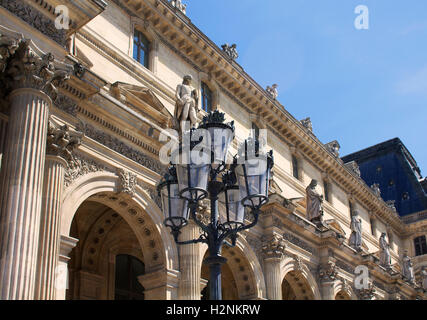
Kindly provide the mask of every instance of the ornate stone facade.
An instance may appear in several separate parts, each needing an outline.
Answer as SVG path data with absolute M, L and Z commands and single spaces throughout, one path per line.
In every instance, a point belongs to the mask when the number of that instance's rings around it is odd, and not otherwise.
M 236 142 L 245 139 L 255 115 L 258 126 L 268 129 L 269 147 L 279 154 L 270 188 L 273 195 L 261 214 L 257 225 L 223 247 L 222 252 L 227 261 L 223 270 L 225 299 L 335 299 L 339 298 L 390 299 L 396 296 L 426 298 L 420 282 L 403 281 L 399 267 L 404 261 L 398 255 L 404 248 L 409 250 L 405 263 L 411 258 L 416 279 L 420 278 L 420 266 L 425 265 L 425 257 L 413 257 L 412 237 L 425 233 L 425 222 L 421 219 L 415 224 L 405 224 L 360 178 L 360 171 L 355 161 L 343 164 L 339 157 L 339 145 L 336 140 L 325 145 L 313 135 L 310 118 L 299 121 L 293 118 L 278 101 L 276 85 L 264 90 L 235 61 L 238 57 L 235 44 L 218 47 L 191 24 L 185 13 L 186 6 L 180 1 L 135 0 L 131 1 L 72 1 L 70 31 L 54 29 L 54 5 L 65 1 L 33 1 L 31 7 L 27 2 L 0 0 L 2 18 L 0 24 L 0 83 L 2 87 L 0 118 L 0 238 L 0 254 L 8 256 L 0 261 L 0 299 L 114 299 L 135 297 L 149 299 L 199 299 L 207 294 L 205 287 L 210 274 L 203 262 L 207 247 L 198 243 L 179 248 L 164 223 L 162 200 L 155 187 L 169 164 L 159 161 L 163 148 L 171 140 L 170 125 L 175 109 L 175 91 L 184 74 L 192 76 L 195 95 L 202 97 L 201 80 L 209 88 L 226 120 L 236 123 Z M 331 201 L 323 201 L 321 210 L 326 223 L 314 223 L 307 219 L 308 203 L 304 189 L 311 180 L 327 177 Z M 145 291 L 125 292 L 115 285 L 115 271 L 131 263 L 141 267 L 136 279 Z M 394 239 L 389 248 L 390 269 L 385 271 L 379 260 L 380 244 L 372 240 L 371 227 L 375 231 L 389 229 Z M 355 205 L 361 218 L 362 251 L 358 252 L 348 245 L 350 237 L 348 226 Z M 136 38 L 135 30 L 144 35 L 148 43 L 148 64 L 137 62 L 129 46 Z M 355 268 L 362 264 L 368 265 L 373 286 L 366 290 L 352 288 Z M 189 219 L 188 224 L 178 236 L 182 242 L 199 237 L 202 230 Z M 300 161 L 300 180 L 294 178 L 289 161 L 296 152 Z M 202 202 L 196 213 L 206 224 L 210 223 L 210 208 Z M 316 194 L 322 198 L 325 185 L 319 179 Z M 28 256 L 22 256 L 13 244 L 18 241 Z M 194 98 L 194 106 L 201 107 L 203 102 Z M 219 216 L 224 219 L 224 208 L 219 206 Z M 246 212 L 246 222 L 254 218 Z M 23 235 L 20 239 L 12 239 L 12 235 Z

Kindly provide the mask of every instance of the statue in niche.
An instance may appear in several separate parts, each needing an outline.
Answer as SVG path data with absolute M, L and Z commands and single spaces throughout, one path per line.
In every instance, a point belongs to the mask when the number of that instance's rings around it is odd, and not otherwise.
M 307 206 L 306 210 L 307 214 L 307 219 L 314 223 L 318 225 L 323 223 L 323 210 L 322 206 L 323 200 L 323 196 L 316 191 L 317 182 L 314 178 L 306 189 L 307 202 Z
M 383 232 L 380 237 L 379 241 L 380 253 L 380 261 L 381 265 L 388 269 L 391 269 L 391 263 L 390 246 L 388 242 L 386 240 L 386 234 L 387 233 Z
M 278 85 L 277 84 L 273 84 L 270 88 L 270 86 L 267 86 L 266 90 L 269 95 L 275 100 L 276 100 L 278 96 L 278 91 L 277 89 Z
M 407 251 L 405 250 L 402 260 L 402 270 L 403 276 L 408 282 L 413 283 L 414 283 L 415 280 L 414 275 L 413 264 L 410 257 L 407 255 Z
M 186 124 L 189 120 L 191 128 L 193 129 L 197 123 L 197 113 L 199 112 L 198 101 L 198 94 L 196 90 L 191 86 L 192 79 L 192 75 L 186 75 L 183 79 L 183 83 L 177 86 L 175 95 L 176 101 L 176 105 L 174 117 L 176 122 L 176 129 L 181 130 L 190 129 L 190 128 L 186 128 Z
M 351 222 L 350 227 L 352 232 L 349 241 L 349 245 L 358 251 L 361 251 L 362 241 L 362 222 L 359 216 L 358 211 L 355 210 L 351 218 Z

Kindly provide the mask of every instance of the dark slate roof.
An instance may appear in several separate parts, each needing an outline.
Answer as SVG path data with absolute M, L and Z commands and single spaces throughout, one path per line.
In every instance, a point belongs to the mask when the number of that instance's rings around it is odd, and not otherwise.
M 421 172 L 414 158 L 399 138 L 395 138 L 342 157 L 344 163 L 355 161 L 359 166 L 361 173 L 361 178 L 370 186 L 377 182 L 380 186 L 381 196 L 385 201 L 394 200 L 397 210 L 401 216 L 406 215 L 427 209 L 427 196 L 425 191 L 427 182 L 421 183 Z

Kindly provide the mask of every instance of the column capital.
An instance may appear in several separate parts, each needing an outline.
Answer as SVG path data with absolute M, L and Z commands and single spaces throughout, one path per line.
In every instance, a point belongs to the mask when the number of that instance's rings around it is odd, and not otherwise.
M 262 253 L 264 257 L 264 259 L 282 259 L 284 255 L 286 246 L 282 235 L 274 234 L 265 238 L 264 239 L 262 249 Z
M 336 265 L 334 261 L 329 261 L 327 262 L 319 265 L 318 270 L 318 272 L 319 278 L 321 282 L 332 282 L 336 280 L 337 278 L 338 273 L 336 267 Z
M 65 81 L 69 79 L 73 70 L 72 66 L 59 61 L 54 58 L 53 54 L 43 52 L 29 39 L 24 39 L 22 35 L 12 31 L 4 27 L 0 27 L 0 81 L 8 93 L 17 89 L 28 88 L 39 90 L 47 94 L 52 100 L 56 99 L 59 86 Z
M 81 145 L 81 141 L 82 133 L 74 133 L 70 131 L 68 125 L 58 126 L 54 125 L 52 121 L 49 121 L 47 136 L 47 142 L 46 151 L 47 155 L 60 158 L 66 161 L 67 163 L 73 160 L 72 155 L 75 149 Z

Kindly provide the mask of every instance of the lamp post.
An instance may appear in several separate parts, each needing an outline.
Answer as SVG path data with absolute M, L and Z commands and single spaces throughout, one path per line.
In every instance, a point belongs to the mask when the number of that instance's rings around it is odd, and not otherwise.
M 221 267 L 227 260 L 221 256 L 221 249 L 224 243 L 230 246 L 235 246 L 239 232 L 251 228 L 257 224 L 261 207 L 268 202 L 268 188 L 270 171 L 273 166 L 272 151 L 265 153 L 261 152 L 258 141 L 250 138 L 243 143 L 231 164 L 226 164 L 226 158 L 229 146 L 234 138 L 234 123 L 224 123 L 224 114 L 217 111 L 213 111 L 203 118 L 202 124 L 196 129 L 192 129 L 183 138 L 178 148 L 172 153 L 170 170 L 163 178 L 157 188 L 162 201 L 162 207 L 165 217 L 164 224 L 171 228 L 171 232 L 178 245 L 201 243 L 207 243 L 209 255 L 204 261 L 210 268 L 210 299 L 215 300 L 221 300 Z M 178 237 L 190 218 L 201 228 L 203 232 L 198 239 L 194 239 L 187 241 L 179 241 Z M 207 198 L 210 200 L 210 223 L 204 223 L 197 216 L 197 210 L 200 201 Z M 220 203 L 224 209 L 226 215 L 220 216 L 218 207 Z M 245 211 L 251 217 L 247 224 L 245 220 Z

